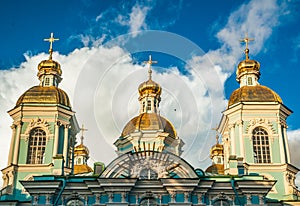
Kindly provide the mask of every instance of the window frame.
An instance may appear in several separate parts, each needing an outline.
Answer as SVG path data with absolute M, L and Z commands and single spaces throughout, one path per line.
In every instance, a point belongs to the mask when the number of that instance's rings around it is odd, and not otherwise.
M 44 130 L 40 127 L 36 127 L 32 129 L 31 129 L 29 137 L 26 164 L 44 164 L 45 160 L 45 156 L 47 140 L 47 135 L 45 130 Z
M 272 163 L 270 147 L 270 140 L 269 135 L 266 129 L 262 127 L 255 127 L 252 131 L 252 145 L 253 153 L 254 163 L 265 164 L 267 164 Z

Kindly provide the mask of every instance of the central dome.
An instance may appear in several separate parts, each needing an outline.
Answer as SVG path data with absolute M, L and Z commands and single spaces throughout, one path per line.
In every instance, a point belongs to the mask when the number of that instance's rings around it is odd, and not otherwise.
M 137 116 L 130 120 L 124 128 L 121 135 L 122 136 L 124 137 L 132 133 L 139 131 L 160 131 L 168 133 L 170 137 L 177 138 L 176 132 L 173 126 L 168 120 L 156 113 L 143 113 L 138 116 Z
M 21 105 L 22 104 L 58 104 L 66 106 L 70 108 L 71 108 L 71 106 L 69 98 L 67 94 L 61 89 L 54 86 L 45 87 L 39 86 L 34 86 L 26 91 L 23 95 L 20 96 L 16 104 L 16 107 Z

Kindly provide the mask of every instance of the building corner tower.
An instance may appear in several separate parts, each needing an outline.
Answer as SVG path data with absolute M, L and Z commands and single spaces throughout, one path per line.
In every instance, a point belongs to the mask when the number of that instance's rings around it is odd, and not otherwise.
M 62 71 L 58 62 L 52 60 L 52 43 L 56 40 L 51 32 L 50 38 L 45 40 L 50 42 L 49 59 L 41 61 L 38 66 L 38 76 L 40 84 L 32 87 L 22 94 L 17 101 L 16 106 L 8 112 L 13 120 L 11 141 L 7 167 L 2 170 L 3 180 L 2 198 L 8 197 L 12 195 L 19 200 L 26 199 L 27 194 L 18 180 L 31 180 L 33 176 L 44 175 L 65 175 L 70 173 L 72 169 L 72 154 L 76 135 L 79 131 L 79 127 L 75 116 L 75 112 L 72 109 L 68 95 L 61 89 L 58 86 L 62 79 L 61 77 Z
M 228 102 L 228 107 L 223 113 L 218 130 L 222 136 L 222 142 L 224 149 L 224 170 L 225 174 L 238 174 L 237 165 L 243 164 L 245 173 L 257 173 L 270 180 L 277 180 L 277 182 L 267 197 L 271 199 L 288 200 L 296 200 L 298 192 L 295 185 L 295 176 L 299 169 L 292 165 L 290 161 L 290 154 L 287 136 L 287 126 L 286 119 L 293 112 L 284 105 L 279 95 L 269 88 L 265 86 L 260 85 L 258 81 L 260 77 L 260 65 L 257 61 L 249 59 L 249 55 L 248 42 L 253 39 L 246 38 L 242 40 L 246 43 L 246 47 L 245 51 L 246 59 L 240 62 L 237 68 L 236 75 L 236 81 L 240 84 L 240 88 L 234 91 L 231 95 Z

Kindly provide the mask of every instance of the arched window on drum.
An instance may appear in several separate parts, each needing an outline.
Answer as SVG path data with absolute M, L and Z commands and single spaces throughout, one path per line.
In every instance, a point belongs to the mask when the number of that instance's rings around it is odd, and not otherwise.
M 46 133 L 43 129 L 39 128 L 34 128 L 30 133 L 29 139 L 28 150 L 27 160 L 27 164 L 43 164 L 44 162 L 44 157 L 46 145 Z
M 254 163 L 271 163 L 270 148 L 269 143 L 269 139 L 267 131 L 263 128 L 261 127 L 257 127 L 253 130 L 252 135 L 253 148 L 254 158 Z

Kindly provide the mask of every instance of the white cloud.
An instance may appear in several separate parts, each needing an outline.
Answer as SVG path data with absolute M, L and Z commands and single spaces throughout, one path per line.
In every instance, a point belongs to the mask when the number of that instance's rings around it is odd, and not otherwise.
M 278 24 L 280 13 L 275 1 L 253 1 L 242 6 L 236 11 L 231 14 L 226 25 L 216 36 L 222 44 L 221 48 L 209 51 L 205 56 L 196 55 L 189 59 L 185 59 L 191 76 L 185 76 L 179 73 L 176 67 L 169 68 L 165 73 L 153 73 L 153 79 L 163 86 L 161 109 L 161 114 L 169 119 L 174 125 L 179 135 L 186 143 L 184 157 L 196 167 L 204 169 L 210 162 L 208 155 L 210 146 L 215 142 L 215 136 L 211 130 L 217 123 L 220 117 L 220 112 L 227 106 L 224 97 L 224 83 L 230 73 L 235 70 L 234 66 L 242 55 L 242 48 L 238 41 L 248 31 L 250 36 L 257 40 L 250 49 L 254 54 L 262 50 L 265 41 L 271 34 L 273 28 Z M 137 87 L 141 82 L 146 80 L 146 69 L 141 66 L 132 64 L 130 54 L 126 51 L 119 47 L 108 47 L 101 46 L 99 47 L 77 49 L 67 55 L 54 54 L 54 59 L 61 63 L 64 77 L 61 86 L 69 95 L 73 102 L 73 106 L 80 124 L 84 123 L 89 130 L 86 134 L 85 143 L 90 149 L 92 161 L 104 161 L 107 165 L 115 156 L 113 142 L 117 139 L 124 125 L 134 116 L 138 114 Z M 0 88 L 3 92 L 0 97 L 2 123 L 0 127 L 1 136 L 5 137 L 0 143 L 0 149 L 7 155 L 11 133 L 10 128 L 11 120 L 5 112 L 13 107 L 17 99 L 27 88 L 38 83 L 36 76 L 38 62 L 47 58 L 47 54 L 39 54 L 32 57 L 26 56 L 26 60 L 19 69 L 13 69 L 5 71 L 0 71 Z M 128 24 L 132 37 L 136 37 L 136 32 L 147 27 L 145 19 L 150 8 L 135 5 L 130 12 Z M 82 35 L 82 39 L 86 46 L 96 42 L 93 46 L 101 45 L 105 36 L 101 40 Z M 121 15 L 116 18 L 122 26 L 126 24 L 125 17 Z M 6 159 L 0 158 L 0 167 L 4 168 L 6 164 Z M 99 21 L 104 15 L 100 15 L 97 19 Z
M 130 33 L 131 31 L 134 38 L 137 34 L 137 32 L 141 30 L 142 29 L 146 29 L 147 27 L 146 22 L 145 24 L 145 19 L 149 10 L 150 10 L 150 7 L 140 7 L 139 5 L 135 5 L 132 9 L 131 13 L 130 14 L 130 18 L 129 22 L 130 28 Z
M 300 129 L 296 130 L 288 131 L 289 148 L 290 150 L 291 159 L 291 163 L 297 167 L 300 168 L 300 155 L 297 154 L 299 154 L 300 142 Z M 297 176 L 296 180 L 296 184 L 299 188 L 300 184 L 300 173 L 298 173 Z

